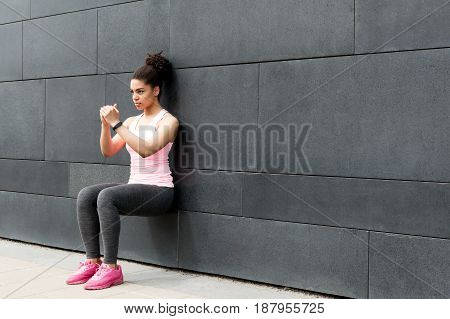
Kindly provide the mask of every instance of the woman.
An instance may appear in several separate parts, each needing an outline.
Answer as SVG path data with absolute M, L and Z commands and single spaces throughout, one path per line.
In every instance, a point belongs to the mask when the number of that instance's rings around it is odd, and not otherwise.
M 66 280 L 67 284 L 85 284 L 84 289 L 102 289 L 123 283 L 123 276 L 121 266 L 117 264 L 120 227 L 120 215 L 147 216 L 162 214 L 170 209 L 174 195 L 174 187 L 168 161 L 168 155 L 178 130 L 178 120 L 164 109 L 159 103 L 163 83 L 169 78 L 172 71 L 171 63 L 159 53 L 148 54 L 144 64 L 134 72 L 130 85 L 130 90 L 135 107 L 143 113 L 138 116 L 127 118 L 122 124 L 116 104 L 100 107 L 100 117 L 102 125 L 100 144 L 102 154 L 106 157 L 114 156 L 124 145 L 130 154 L 130 177 L 127 184 L 105 183 L 85 187 L 79 193 L 77 199 L 77 217 L 82 239 L 86 249 L 86 260 L 80 263 L 78 270 Z M 104 247 L 104 261 L 100 259 L 99 233 L 101 229 Z M 111 139 L 110 126 L 117 134 Z

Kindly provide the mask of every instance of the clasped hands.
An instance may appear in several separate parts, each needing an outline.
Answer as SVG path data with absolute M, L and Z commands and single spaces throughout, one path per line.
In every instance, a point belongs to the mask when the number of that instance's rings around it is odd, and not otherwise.
M 116 108 L 117 104 L 113 104 L 115 105 L 106 105 L 100 108 L 100 118 L 102 122 L 103 125 L 109 125 L 113 127 L 114 126 L 119 122 L 120 113 L 118 109 Z

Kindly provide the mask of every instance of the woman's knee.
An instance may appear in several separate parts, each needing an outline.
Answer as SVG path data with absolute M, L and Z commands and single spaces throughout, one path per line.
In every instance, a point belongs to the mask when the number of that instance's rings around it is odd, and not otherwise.
M 100 210 L 102 207 L 106 207 L 112 205 L 114 200 L 114 196 L 112 190 L 110 189 L 104 189 L 98 194 L 97 199 L 97 206 Z
M 79 192 L 77 196 L 77 205 L 80 206 L 87 205 L 91 205 L 96 202 L 97 194 L 94 187 L 90 186 L 89 186 L 82 188 Z

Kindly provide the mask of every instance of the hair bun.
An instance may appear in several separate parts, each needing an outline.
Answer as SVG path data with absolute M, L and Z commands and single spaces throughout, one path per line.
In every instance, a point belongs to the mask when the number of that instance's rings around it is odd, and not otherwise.
M 163 51 L 158 52 L 160 53 L 148 53 L 146 58 L 145 61 L 146 64 L 153 67 L 158 73 L 160 73 L 163 78 L 166 78 L 171 69 L 171 64 L 166 58 L 161 55 Z
M 132 79 L 139 80 L 152 87 L 159 86 L 161 90 L 158 96 L 159 100 L 162 93 L 162 89 L 163 83 L 170 87 L 174 73 L 171 64 L 168 59 L 162 56 L 162 51 L 158 53 L 147 53 L 145 59 L 145 63 L 136 69 L 133 74 Z

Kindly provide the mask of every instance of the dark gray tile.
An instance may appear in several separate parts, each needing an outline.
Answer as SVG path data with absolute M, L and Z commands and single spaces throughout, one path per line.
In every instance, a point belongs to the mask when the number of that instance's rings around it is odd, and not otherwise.
M 7 23 L 17 21 L 21 21 L 30 18 L 30 0 L 2 0 L 0 3 L 0 23 Z
M 131 0 L 125 1 L 127 0 L 32 0 L 31 13 L 32 18 L 40 17 L 50 15 L 70 12 L 73 11 L 88 9 L 103 6 L 128 2 Z
M 0 81 L 9 81 L 22 79 L 22 23 L 12 23 L 14 24 L 0 25 L 0 43 L 4 44 L 0 48 Z
M 55 16 L 27 21 L 23 22 L 23 78 L 51 77 L 77 75 L 95 74 L 97 70 L 96 64 L 97 60 L 97 14 L 96 10 L 90 10 L 81 12 Z
M 354 39 L 354 16 L 352 0 L 335 1 L 329 0 L 309 1 L 305 0 L 280 2 L 273 0 L 245 1 L 195 0 L 188 1 L 177 0 L 171 0 L 171 47 L 174 64 L 178 67 L 225 64 L 260 61 L 288 59 L 353 53 Z
M 31 81 L 0 83 L 1 108 L 2 114 L 0 119 L 1 135 L 0 133 L 1 158 L 34 159 L 44 159 L 44 128 L 45 106 L 45 84 L 44 80 Z
M 223 123 L 244 124 L 248 123 L 255 124 L 257 119 L 258 87 L 258 65 L 251 64 L 245 65 L 184 69 L 176 70 L 177 80 L 177 86 L 176 99 L 178 104 L 174 106 L 174 113 L 179 117 L 180 121 L 193 125 L 198 125 L 206 123 L 218 124 Z
M 391 234 L 375 233 L 370 232 L 369 279 L 369 297 L 386 299 L 399 298 L 403 299 L 408 298 L 424 298 L 428 299 L 433 298 L 446 299 L 450 297 L 450 271 L 448 265 L 450 261 L 448 252 L 450 248 L 450 241 L 441 239 L 407 236 Z
M 40 161 L 18 160 L 0 160 L 0 189 L 4 191 L 11 191 L 27 193 L 38 194 L 61 196 L 68 197 L 69 172 L 68 164 L 64 163 Z
M 40 195 L 6 192 L 0 191 L 0 205 L 2 209 L 0 216 L 0 237 L 13 239 L 80 251 L 84 250 L 79 231 L 76 214 L 76 200 L 73 199 Z
M 243 188 L 243 216 L 259 218 L 361 229 L 437 237 L 450 238 L 448 206 L 450 208 L 450 184 L 425 182 L 389 181 L 383 180 L 327 177 L 296 176 L 259 174 L 245 174 Z
M 142 65 L 148 52 L 158 52 L 163 50 L 165 56 L 169 56 L 169 0 L 147 0 L 142 2 L 136 2 L 115 6 L 98 9 L 98 40 L 99 60 L 98 73 L 129 72 Z
M 178 263 L 177 259 L 178 241 L 178 213 L 152 217 L 143 217 L 121 216 L 121 230 L 119 252 L 118 257 L 170 267 L 177 267 Z
M 186 170 L 177 170 L 175 173 L 174 182 L 176 189 L 177 207 L 181 210 L 196 211 L 240 216 L 242 211 L 241 207 L 242 183 L 242 174 L 238 173 L 210 171 Z
M 178 169 L 190 169 L 194 168 L 198 169 L 235 171 L 239 172 L 246 171 L 257 171 L 258 152 L 255 150 L 256 144 L 257 131 L 256 124 L 220 123 L 206 123 L 194 126 L 186 123 L 181 123 L 176 141 L 174 146 L 173 155 L 174 166 Z
M 102 163 L 105 159 L 101 153 L 99 142 L 101 130 L 101 124 L 99 116 L 99 108 L 104 105 L 105 95 L 105 75 L 92 76 L 55 79 L 47 79 L 47 106 L 45 130 L 46 139 L 45 156 L 46 160 L 61 161 L 86 162 Z
M 246 130 L 253 133 L 257 120 L 258 98 L 258 65 L 239 65 L 237 66 L 216 67 L 176 70 L 176 90 L 172 92 L 172 100 L 171 109 L 180 122 L 180 130 L 178 136 L 178 150 L 175 154 L 177 167 L 184 168 L 195 168 L 243 171 L 249 169 L 255 159 L 250 157 L 255 154 L 250 147 L 256 143 L 247 142 L 255 137 L 249 134 L 248 139 L 241 136 Z
M 261 64 L 259 121 L 265 128 L 261 136 L 266 136 L 271 123 L 276 129 L 279 125 L 287 135 L 290 124 L 299 130 L 302 124 L 312 125 L 302 149 L 295 145 L 295 139 L 290 137 L 284 142 L 275 140 L 264 148 L 262 162 L 264 171 L 275 173 L 308 173 L 295 161 L 301 158 L 302 150 L 314 175 L 388 178 L 399 179 L 439 181 L 450 181 L 450 167 L 448 163 L 450 152 L 448 119 L 450 115 L 448 104 L 450 93 L 447 84 L 450 80 L 450 49 L 381 54 L 365 56 L 332 58 Z M 273 159 L 287 153 L 285 165 L 277 166 Z M 270 140 L 265 138 L 263 144 Z
M 123 119 L 126 119 L 127 117 L 140 115 L 142 112 L 137 110 L 133 103 L 132 96 L 130 92 L 130 83 L 133 73 L 124 73 L 120 74 L 106 74 L 106 104 L 111 104 L 117 103 L 121 116 L 123 115 Z
M 355 15 L 356 19 L 355 24 L 355 49 L 356 53 L 404 50 L 443 47 L 450 45 L 450 40 L 448 36 L 448 30 L 450 30 L 450 7 L 446 0 L 430 0 L 426 1 L 418 0 L 379 1 L 375 0 L 356 0 L 355 5 L 356 11 Z
M 128 183 L 129 173 L 129 166 L 94 164 L 72 163 L 68 163 L 69 171 L 69 197 L 77 198 L 79 191 L 83 188 L 90 185 L 102 183 Z
M 367 298 L 368 284 L 368 250 L 367 245 L 368 233 L 363 231 L 271 221 L 247 218 L 197 213 L 180 212 L 179 266 L 186 269 L 228 276 L 308 290 L 357 298 Z

